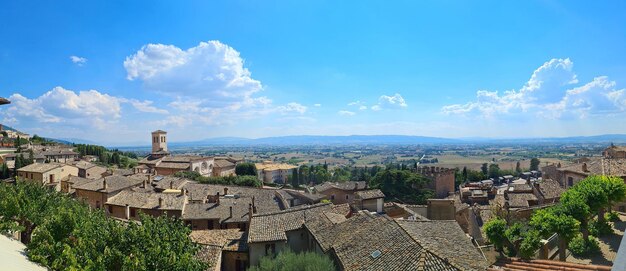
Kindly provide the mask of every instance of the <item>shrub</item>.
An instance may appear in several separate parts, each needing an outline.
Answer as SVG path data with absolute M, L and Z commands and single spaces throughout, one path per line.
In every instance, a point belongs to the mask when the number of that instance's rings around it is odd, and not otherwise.
M 602 222 L 595 220 L 589 225 L 589 231 L 591 235 L 598 237 L 610 235 L 614 233 L 612 228 L 607 221 Z
M 539 232 L 535 230 L 529 230 L 523 235 L 519 250 L 520 257 L 524 259 L 529 259 L 533 257 L 537 251 L 541 246 L 541 242 L 542 238 L 540 236 Z
M 251 266 L 249 271 L 289 271 L 293 270 L 314 271 L 327 271 L 336 270 L 336 269 L 333 263 L 327 256 L 314 253 L 315 252 L 296 253 L 289 251 L 285 251 L 278 254 L 275 258 L 267 257 L 262 258 L 258 266 Z
M 591 236 L 589 242 L 585 242 L 580 234 L 572 239 L 569 243 L 568 249 L 576 256 L 589 256 L 599 252 L 600 250 L 598 240 Z
M 605 219 L 612 222 L 617 222 L 621 221 L 621 220 L 618 213 L 613 211 L 611 212 L 607 212 L 605 215 Z

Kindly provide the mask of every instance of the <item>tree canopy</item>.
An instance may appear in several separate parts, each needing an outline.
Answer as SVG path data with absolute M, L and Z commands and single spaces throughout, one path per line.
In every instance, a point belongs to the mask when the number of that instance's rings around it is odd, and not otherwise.
M 52 270 L 199 270 L 204 270 L 207 265 L 194 258 L 198 248 L 189 238 L 190 229 L 179 220 L 165 216 L 155 217 L 141 215 L 141 223 L 123 223 L 109 218 L 102 211 L 92 210 L 86 205 L 66 196 L 35 184 L 19 182 L 15 185 L 0 184 L 0 231 L 6 233 L 19 230 L 24 232 L 22 241 L 27 242 L 28 256 L 32 261 L 42 264 Z
M 301 271 L 329 271 L 336 270 L 336 268 L 331 260 L 327 256 L 311 252 L 306 252 L 297 254 L 290 251 L 284 251 L 274 257 L 267 257 L 261 258 L 259 265 L 250 267 L 249 271 Z
M 241 176 L 247 175 L 252 176 L 257 176 L 257 171 L 256 167 L 254 163 L 244 162 L 245 163 L 240 163 L 236 165 L 235 171 L 236 175 Z

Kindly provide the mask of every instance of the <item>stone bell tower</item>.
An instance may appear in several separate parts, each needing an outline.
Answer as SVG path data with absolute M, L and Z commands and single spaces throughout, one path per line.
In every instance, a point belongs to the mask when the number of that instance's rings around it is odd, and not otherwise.
M 152 153 L 153 155 L 157 154 L 164 154 L 168 153 L 167 144 L 167 131 L 158 130 L 153 132 L 152 133 Z

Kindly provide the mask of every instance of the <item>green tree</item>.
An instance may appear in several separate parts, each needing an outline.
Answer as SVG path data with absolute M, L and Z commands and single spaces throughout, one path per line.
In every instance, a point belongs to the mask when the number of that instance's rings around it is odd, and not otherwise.
M 249 271 L 293 271 L 297 270 L 310 271 L 326 271 L 337 270 L 331 259 L 324 255 L 311 252 L 305 252 L 297 254 L 290 251 L 284 251 L 273 257 L 265 257 L 260 260 L 259 266 L 251 266 Z
M 197 271 L 205 270 L 206 266 L 194 257 L 199 247 L 189 240 L 190 229 L 179 220 L 165 216 L 155 217 L 141 215 L 141 223 L 120 223 L 108 217 L 100 210 L 92 210 L 88 206 L 69 197 L 36 184 L 17 182 L 16 185 L 0 184 L 0 231 L 6 233 L 18 230 L 23 232 L 22 239 L 27 245 L 29 259 L 53 270 L 187 270 Z
M 559 242 L 559 260 L 565 261 L 566 257 L 566 251 L 569 241 L 578 234 L 579 230 L 580 224 L 574 217 L 567 215 L 567 212 L 559 207 L 553 207 L 555 208 L 540 209 L 534 212 L 530 221 L 530 225 L 537 230 L 543 237 L 547 239 L 554 233 L 558 234 Z
M 541 246 L 541 242 L 542 238 L 540 236 L 539 232 L 533 229 L 524 232 L 519 248 L 519 256 L 524 259 L 530 259 L 534 256 L 537 251 Z
M 256 167 L 254 163 L 244 162 L 245 163 L 240 163 L 236 165 L 235 171 L 236 175 L 240 176 L 247 175 L 253 176 L 257 176 L 257 171 Z
M 9 169 L 6 163 L 3 163 L 0 170 L 0 177 L 1 179 L 5 179 L 11 177 L 10 174 Z
M 481 166 L 481 172 L 484 174 L 482 175 L 488 176 L 489 171 L 488 167 L 488 163 L 483 163 Z
M 290 182 L 293 188 L 297 188 L 299 185 L 299 177 L 298 170 L 293 168 Z
M 505 220 L 498 218 L 494 218 L 483 225 L 483 230 L 487 238 L 494 246 L 497 251 L 501 254 L 503 253 L 503 249 L 506 244 L 507 246 L 509 242 L 506 236 L 507 224 Z
M 591 214 L 590 207 L 587 205 L 585 197 L 579 192 L 573 189 L 571 189 L 564 192 L 561 197 L 560 202 L 560 207 L 563 212 L 568 215 L 574 218 L 580 222 L 580 229 L 584 240 L 588 242 L 589 238 L 589 222 Z
M 462 172 L 463 181 L 466 182 L 468 181 L 468 174 L 467 167 L 464 166 Z
M 500 175 L 500 169 L 498 164 L 490 164 L 488 170 L 488 176 L 491 178 L 498 178 Z
M 530 161 L 530 170 L 533 171 L 539 170 L 540 160 L 537 158 L 532 158 Z

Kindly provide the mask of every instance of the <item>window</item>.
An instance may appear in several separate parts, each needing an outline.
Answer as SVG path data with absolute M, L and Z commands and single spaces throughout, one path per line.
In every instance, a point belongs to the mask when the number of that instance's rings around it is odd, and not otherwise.
M 130 211 L 130 215 L 131 217 L 135 217 L 136 215 L 136 209 L 132 209 L 131 207 Z
M 345 198 L 347 201 L 349 199 L 349 195 L 346 195 Z
M 333 195 L 335 194 L 331 195 L 331 198 L 330 196 L 331 201 L 335 199 L 335 195 Z
M 111 214 L 113 212 L 112 207 L 110 204 L 108 207 L 108 213 Z
M 265 253 L 266 257 L 267 255 L 271 255 L 275 254 L 275 244 L 266 244 L 265 247 Z
M 100 207 L 100 201 L 96 201 L 96 208 L 99 209 Z
M 212 230 L 214 229 L 214 225 L 213 220 L 208 220 L 207 229 Z

